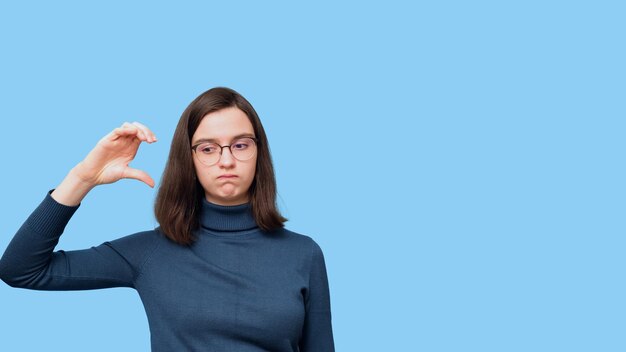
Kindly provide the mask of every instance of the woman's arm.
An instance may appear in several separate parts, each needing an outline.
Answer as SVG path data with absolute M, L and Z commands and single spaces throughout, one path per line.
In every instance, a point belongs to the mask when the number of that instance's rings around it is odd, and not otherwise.
M 71 251 L 53 251 L 68 222 L 79 206 L 67 206 L 59 203 L 52 198 L 49 191 L 45 198 L 31 214 L 16 233 L 0 260 L 0 279 L 13 287 L 41 290 L 81 290 L 114 287 L 133 287 L 137 271 L 135 262 L 123 254 L 129 251 L 128 240 L 131 236 L 116 240 L 117 248 L 109 242 L 88 249 Z M 134 248 L 140 251 L 146 251 L 146 249 Z
M 301 340 L 299 346 L 301 352 L 335 352 L 332 325 L 329 287 L 326 268 L 323 253 L 318 244 L 313 241 L 309 285 L 305 299 L 305 309 L 306 313 Z
M 130 236 L 83 250 L 73 251 L 53 251 L 65 227 L 87 193 L 98 185 L 112 183 L 124 178 L 134 178 L 154 187 L 154 182 L 148 174 L 140 170 L 127 166 L 133 160 L 142 141 L 152 143 L 156 141 L 156 136 L 145 126 L 136 122 L 132 124 L 125 123 L 102 138 L 84 160 L 74 167 L 60 185 L 50 192 L 19 229 L 10 243 L 0 261 L 0 278 L 8 284 L 15 287 L 45 290 L 66 290 L 89 289 L 121 286 L 132 287 L 136 271 L 128 257 L 136 257 L 146 250 L 135 244 L 141 242 L 146 236 Z M 132 253 L 139 250 L 139 254 Z

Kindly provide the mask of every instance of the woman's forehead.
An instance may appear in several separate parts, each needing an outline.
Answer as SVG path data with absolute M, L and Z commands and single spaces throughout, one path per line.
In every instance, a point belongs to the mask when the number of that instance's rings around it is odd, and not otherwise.
M 215 142 L 228 142 L 234 139 L 244 137 L 255 137 L 253 127 L 246 114 L 238 108 L 227 108 L 208 114 L 203 118 L 193 136 L 193 143 L 208 141 Z
M 193 141 L 193 144 L 209 142 L 218 143 L 226 141 L 232 141 L 239 138 L 249 137 L 253 138 L 255 137 L 253 133 L 249 133 L 245 132 L 247 133 L 241 133 L 231 137 L 213 138 L 208 138 L 200 136 L 199 135 L 195 141 Z

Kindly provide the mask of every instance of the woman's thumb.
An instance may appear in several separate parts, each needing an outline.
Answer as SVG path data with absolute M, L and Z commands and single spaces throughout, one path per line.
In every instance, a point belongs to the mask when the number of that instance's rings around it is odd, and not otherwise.
M 155 181 L 145 172 L 141 170 L 132 168 L 131 167 L 127 167 L 124 172 L 124 174 L 123 178 L 128 178 L 135 179 L 141 181 L 145 183 L 151 187 L 154 187 L 155 183 Z

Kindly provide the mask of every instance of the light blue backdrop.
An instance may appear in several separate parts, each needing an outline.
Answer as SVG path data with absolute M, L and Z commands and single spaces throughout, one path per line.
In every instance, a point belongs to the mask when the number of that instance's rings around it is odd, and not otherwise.
M 147 171 L 159 183 L 175 126 L 185 106 L 202 91 L 220 84 L 236 89 L 252 102 L 264 123 L 276 167 L 280 208 L 290 220 L 286 228 L 312 236 L 324 250 L 329 278 L 334 329 L 337 351 L 626 351 L 625 222 L 624 158 L 625 102 L 624 7 L 617 2 L 591 1 L 476 1 L 348 3 L 230 2 L 164 4 L 129 2 L 98 4 L 33 2 L 0 6 L 0 82 L 2 218 L 0 222 L 0 251 L 4 249 L 25 218 L 106 133 L 125 122 L 140 121 L 154 130 L 160 142 L 142 145 L 133 166 Z M 131 288 L 73 292 L 43 292 L 14 289 L 0 282 L 0 351 L 149 351 L 149 329 L 140 299 Z M 156 226 L 151 210 L 156 191 L 135 180 L 124 180 L 97 188 L 89 194 L 69 224 L 57 249 L 81 249 Z

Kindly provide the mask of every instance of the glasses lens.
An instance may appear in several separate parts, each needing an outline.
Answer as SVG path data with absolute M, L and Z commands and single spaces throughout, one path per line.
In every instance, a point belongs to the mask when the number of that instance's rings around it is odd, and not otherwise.
M 232 143 L 231 148 L 233 154 L 235 158 L 242 161 L 250 159 L 254 155 L 256 146 L 253 139 L 247 138 L 243 138 L 237 140 Z
M 211 143 L 200 144 L 196 149 L 196 153 L 200 161 L 205 164 L 210 165 L 214 164 L 219 160 L 220 156 L 220 148 L 217 144 Z
M 235 141 L 231 144 L 231 150 L 233 155 L 237 160 L 244 161 L 253 157 L 256 151 L 256 145 L 253 139 L 247 138 L 242 138 Z M 207 165 L 212 165 L 218 162 L 220 158 L 220 146 L 214 143 L 206 143 L 198 145 L 196 149 L 196 154 L 201 162 Z

